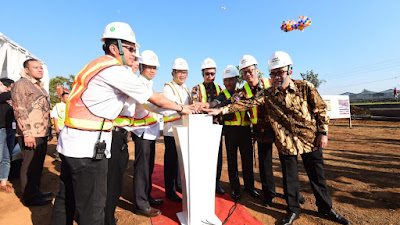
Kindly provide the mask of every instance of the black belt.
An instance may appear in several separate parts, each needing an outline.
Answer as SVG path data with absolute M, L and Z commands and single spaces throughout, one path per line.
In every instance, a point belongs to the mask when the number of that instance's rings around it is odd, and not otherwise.
M 129 132 L 121 127 L 114 127 L 113 130 L 117 132 L 119 132 L 125 135 L 129 134 L 127 133 Z

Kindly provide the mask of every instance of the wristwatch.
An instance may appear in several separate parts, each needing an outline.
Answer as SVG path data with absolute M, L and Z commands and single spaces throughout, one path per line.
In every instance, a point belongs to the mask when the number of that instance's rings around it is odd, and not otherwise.
M 319 132 L 319 133 L 324 135 L 327 136 L 328 134 L 328 132 Z

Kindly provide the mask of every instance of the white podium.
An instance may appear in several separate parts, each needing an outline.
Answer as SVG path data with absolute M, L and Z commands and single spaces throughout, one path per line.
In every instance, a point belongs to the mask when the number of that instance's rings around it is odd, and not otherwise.
M 174 127 L 173 129 L 179 161 L 179 165 L 181 177 L 183 201 L 183 211 L 177 214 L 180 223 L 184 225 L 197 225 L 210 224 L 221 225 L 222 223 L 215 214 L 215 196 L 216 174 L 218 154 L 222 129 L 222 125 L 217 125 L 213 124 L 213 117 L 205 114 L 195 114 L 191 115 L 186 115 L 182 117 L 183 125 Z

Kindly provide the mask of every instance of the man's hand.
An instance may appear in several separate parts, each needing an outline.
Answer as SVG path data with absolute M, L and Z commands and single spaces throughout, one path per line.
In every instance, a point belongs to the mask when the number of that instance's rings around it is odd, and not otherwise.
M 328 137 L 327 135 L 319 134 L 318 137 L 317 142 L 317 146 L 318 144 L 319 149 L 324 149 L 327 145 L 328 141 Z
M 35 149 L 36 148 L 36 144 L 35 137 L 31 136 L 25 136 L 24 139 L 25 146 L 31 148 Z
M 60 128 L 59 130 L 58 126 L 55 127 L 55 131 L 58 135 L 60 132 Z
M 208 103 L 196 102 L 192 104 L 197 106 L 195 107 L 198 107 L 200 109 L 205 108 L 209 108 L 210 106 L 210 104 Z
M 221 114 L 222 110 L 220 109 L 202 109 L 202 111 L 209 114 L 210 115 L 215 116 Z
M 194 113 L 195 109 L 196 108 L 192 105 L 179 105 L 182 107 L 182 111 L 180 112 L 179 113 L 179 114 L 184 115 L 186 115 Z

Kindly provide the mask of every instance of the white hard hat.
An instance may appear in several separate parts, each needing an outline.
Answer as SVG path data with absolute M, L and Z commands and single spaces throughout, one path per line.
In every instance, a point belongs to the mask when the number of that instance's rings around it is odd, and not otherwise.
M 144 52 L 143 50 L 141 57 L 139 59 L 139 63 L 142 64 L 150 66 L 155 66 L 159 67 L 160 66 L 157 55 L 152 51 L 150 50 L 145 50 Z
M 217 69 L 217 67 L 215 61 L 210 58 L 206 58 L 202 63 L 201 68 L 201 70 L 209 68 L 213 68 Z
M 189 70 L 188 63 L 182 58 L 178 58 L 174 60 L 172 67 L 173 70 Z
M 239 70 L 243 70 L 242 69 L 247 67 L 250 66 L 254 65 L 258 65 L 258 63 L 254 57 L 250 55 L 243 55 L 243 56 L 239 63 Z
M 281 51 L 276 51 L 270 58 L 268 61 L 268 70 L 270 71 L 274 69 L 281 68 L 290 65 L 294 64 L 293 63 L 290 56 L 286 53 Z
M 236 67 L 232 65 L 228 65 L 223 71 L 223 79 L 235 77 L 239 76 L 239 72 Z
M 105 29 L 101 39 L 99 39 L 103 42 L 107 39 L 118 39 L 127 41 L 135 44 L 137 48 L 141 46 L 136 42 L 136 40 L 135 35 L 129 24 L 121 22 L 113 22 L 109 24 L 108 24 Z

